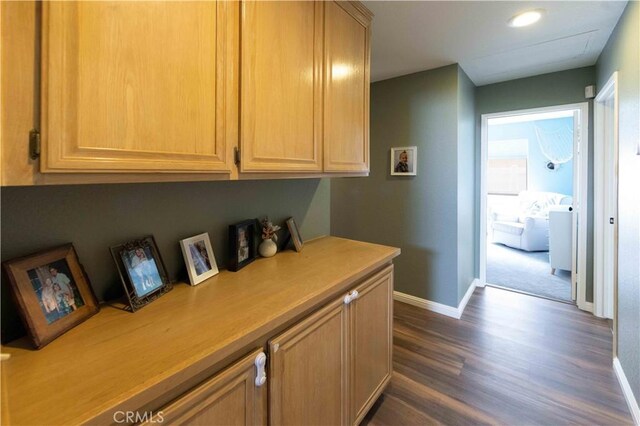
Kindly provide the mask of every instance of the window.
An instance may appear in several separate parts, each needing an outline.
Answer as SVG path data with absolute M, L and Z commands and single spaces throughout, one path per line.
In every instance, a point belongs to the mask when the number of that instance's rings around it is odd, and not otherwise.
M 527 189 L 527 157 L 523 158 L 496 158 L 488 160 L 488 193 L 494 195 L 517 195 L 519 192 Z
M 487 167 L 487 182 L 488 194 L 497 195 L 517 195 L 522 191 L 527 189 L 528 147 L 528 139 L 514 139 L 512 140 L 501 140 L 489 141 L 489 147 Z

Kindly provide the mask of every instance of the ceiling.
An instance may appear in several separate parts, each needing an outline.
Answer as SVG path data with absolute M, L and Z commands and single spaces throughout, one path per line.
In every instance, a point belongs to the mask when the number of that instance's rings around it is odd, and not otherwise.
M 603 1 L 365 1 L 366 6 L 373 12 L 371 74 L 372 82 L 452 64 L 458 62 L 477 86 L 590 65 L 595 63 L 626 5 L 626 1 Z M 542 19 L 529 27 L 513 28 L 507 25 L 508 19 L 520 12 L 538 8 L 547 10 Z

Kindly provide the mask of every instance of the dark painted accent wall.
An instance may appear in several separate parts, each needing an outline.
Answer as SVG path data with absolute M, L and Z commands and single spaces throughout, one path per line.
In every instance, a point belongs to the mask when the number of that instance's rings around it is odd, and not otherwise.
M 640 191 L 638 187 L 640 180 L 640 129 L 640 1 L 630 1 L 596 64 L 597 82 L 601 89 L 614 71 L 618 71 L 619 111 L 619 147 L 618 260 L 618 296 L 617 300 L 618 318 L 618 357 L 638 403 L 640 404 Z
M 476 164 L 480 165 L 481 131 L 481 115 L 491 113 L 585 102 L 584 91 L 585 86 L 596 84 L 595 67 L 591 66 L 571 70 L 552 73 L 477 87 L 476 92 L 476 145 L 475 150 Z M 586 285 L 587 289 L 586 300 L 593 301 L 593 268 L 592 264 L 593 252 L 593 174 L 590 172 L 588 188 L 588 230 L 587 253 L 588 260 Z M 593 171 L 593 102 L 589 100 L 589 168 Z M 480 222 L 480 167 L 476 168 L 476 225 L 479 230 Z M 479 241 L 476 241 L 476 259 L 479 259 Z M 479 264 L 476 264 L 476 273 L 479 274 Z
M 371 87 L 371 177 L 360 179 L 333 179 L 331 183 L 331 226 L 333 235 L 396 246 L 402 248 L 402 255 L 396 259 L 395 287 L 398 291 L 451 306 L 457 306 L 460 298 L 471 282 L 459 286 L 459 278 L 473 275 L 471 264 L 465 265 L 459 264 L 458 251 L 459 244 L 471 236 L 467 234 L 459 239 L 459 221 L 467 225 L 466 215 L 473 216 L 473 198 L 463 205 L 465 219 L 459 220 L 458 183 L 459 179 L 472 180 L 474 175 L 464 170 L 459 173 L 459 132 L 467 144 L 472 144 L 468 138 L 469 126 L 458 126 L 459 103 L 464 98 L 464 115 L 470 114 L 469 90 L 459 93 L 459 80 L 465 78 L 457 64 L 375 83 Z M 390 147 L 418 146 L 417 177 L 390 176 Z M 465 165 L 468 160 L 461 152 Z M 466 254 L 462 262 L 469 262 Z
M 154 235 L 171 279 L 188 280 L 178 240 L 208 231 L 219 268 L 227 263 L 228 225 L 247 219 L 268 216 L 276 222 L 282 222 L 292 215 L 300 225 L 303 238 L 307 239 L 330 234 L 330 186 L 328 181 L 316 179 L 293 180 L 142 184 L 128 184 L 20 187 L 2 188 L 1 257 L 3 261 L 68 242 L 73 242 L 98 298 L 107 300 L 121 295 L 121 286 L 108 247 L 148 234 Z M 2 291 L 2 341 L 12 340 L 23 332 L 7 290 L 7 285 L 3 274 Z

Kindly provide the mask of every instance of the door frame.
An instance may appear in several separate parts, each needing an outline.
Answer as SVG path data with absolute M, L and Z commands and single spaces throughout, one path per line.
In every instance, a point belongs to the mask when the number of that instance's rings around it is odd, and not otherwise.
M 618 71 L 611 75 L 594 100 L 594 312 L 595 316 L 615 319 L 617 293 L 618 225 L 618 148 L 619 144 L 618 125 L 619 121 L 618 88 Z M 606 102 L 613 100 L 613 114 L 612 118 L 613 134 L 611 141 L 606 135 Z M 605 279 L 605 259 L 612 259 L 611 281 Z M 614 219 L 612 231 L 610 237 L 613 241 L 606 240 L 605 229 L 609 226 L 607 222 L 609 217 Z M 613 199 L 606 197 L 606 188 L 614 189 Z M 611 159 L 606 155 L 607 149 L 611 149 Z
M 480 286 L 486 286 L 487 238 L 487 192 L 486 181 L 488 154 L 488 123 L 489 119 L 572 110 L 580 113 L 574 115 L 574 135 L 579 136 L 574 138 L 573 185 L 574 189 L 573 200 L 574 211 L 578 214 L 574 216 L 574 229 L 577 229 L 577 244 L 574 237 L 572 247 L 572 255 L 574 267 L 572 273 L 572 297 L 576 302 L 578 308 L 589 312 L 593 312 L 593 303 L 586 301 L 587 241 L 588 221 L 586 220 L 588 208 L 588 178 L 589 102 L 577 103 L 502 112 L 483 114 L 481 116 L 480 206 L 479 271 Z

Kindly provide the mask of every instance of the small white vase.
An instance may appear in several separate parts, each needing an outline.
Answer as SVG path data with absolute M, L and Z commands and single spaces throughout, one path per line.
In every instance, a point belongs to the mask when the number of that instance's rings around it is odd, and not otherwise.
M 276 254 L 277 250 L 277 246 L 275 242 L 271 239 L 265 239 L 267 240 L 263 240 L 258 249 L 260 255 L 265 258 L 274 256 Z

